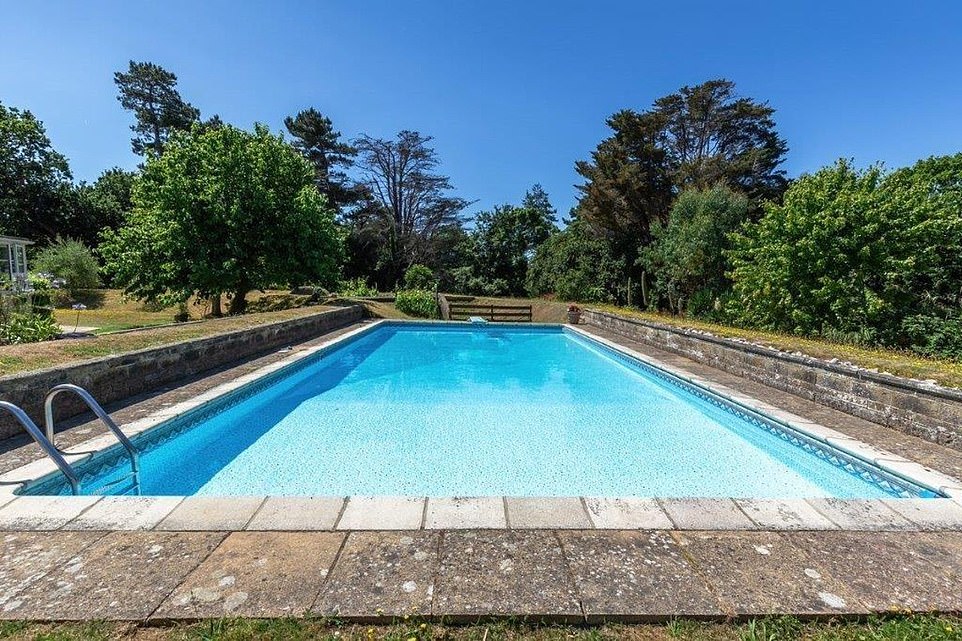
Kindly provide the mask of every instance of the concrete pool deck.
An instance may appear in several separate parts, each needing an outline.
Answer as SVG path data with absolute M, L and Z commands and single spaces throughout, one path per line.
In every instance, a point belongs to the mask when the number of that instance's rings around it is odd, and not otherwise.
M 462 620 L 488 616 L 526 616 L 556 620 L 653 620 L 679 616 L 725 617 L 788 613 L 803 616 L 858 614 L 896 609 L 962 612 L 962 505 L 954 499 L 790 500 L 542 498 L 242 497 L 12 497 L 8 491 L 0 501 L 0 531 L 5 531 L 0 570 L 0 617 L 23 619 L 187 619 L 214 616 L 280 616 L 311 613 L 361 619 L 416 614 Z M 829 425 L 851 439 L 926 466 L 932 474 L 960 477 L 962 452 L 925 441 L 590 327 L 590 332 L 706 383 L 738 390 L 741 395 L 817 425 Z M 227 383 L 234 387 L 296 356 L 316 351 L 333 339 L 356 330 L 357 325 L 210 375 L 109 410 L 122 427 L 162 415 Z M 0 472 L 44 465 L 35 446 L 13 439 L 0 445 Z M 75 446 L 104 432 L 96 423 L 79 423 L 58 436 L 61 446 Z
M 3 552 L 0 561 L 0 619 L 45 620 L 188 620 L 223 617 L 330 616 L 353 621 L 376 621 L 413 615 L 456 623 L 508 616 L 550 622 L 661 621 L 679 617 L 713 619 L 746 618 L 781 613 L 804 617 L 860 616 L 888 612 L 962 612 L 962 533 L 888 532 L 795 532 L 515 530 L 465 530 L 461 531 L 333 532 L 110 532 L 96 531 L 20 532 L 3 534 Z

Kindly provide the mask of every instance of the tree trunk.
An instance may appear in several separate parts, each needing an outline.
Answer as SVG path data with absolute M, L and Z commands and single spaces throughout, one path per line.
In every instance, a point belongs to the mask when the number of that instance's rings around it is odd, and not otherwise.
M 248 289 L 239 289 L 234 294 L 231 300 L 228 313 L 231 315 L 240 314 L 244 313 L 247 305 L 246 296 L 250 290 Z
M 211 315 L 215 317 L 219 317 L 223 316 L 221 296 L 222 295 L 218 294 L 210 298 L 211 310 Z

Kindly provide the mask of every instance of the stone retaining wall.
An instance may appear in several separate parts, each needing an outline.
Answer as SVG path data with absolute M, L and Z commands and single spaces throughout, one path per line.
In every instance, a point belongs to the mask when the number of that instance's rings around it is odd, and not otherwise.
M 849 364 L 831 362 L 699 332 L 595 310 L 585 310 L 582 321 L 590 326 L 596 326 L 653 346 L 845 412 L 928 440 L 962 450 L 962 391 L 942 387 L 929 383 L 866 370 Z
M 73 383 L 85 388 L 103 405 L 156 389 L 171 382 L 259 354 L 319 336 L 362 319 L 365 311 L 359 304 L 311 315 L 193 340 L 80 362 L 76 364 L 30 372 L 0 378 L 0 398 L 22 407 L 42 428 L 44 395 L 52 386 L 62 383 Z M 59 420 L 85 411 L 85 406 L 72 395 L 60 395 L 56 402 L 56 415 Z M 5 438 L 24 431 L 7 413 L 0 416 L 0 438 Z

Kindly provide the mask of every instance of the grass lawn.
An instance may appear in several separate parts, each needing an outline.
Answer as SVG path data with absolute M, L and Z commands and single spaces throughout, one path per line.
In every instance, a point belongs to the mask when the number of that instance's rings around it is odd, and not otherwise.
M 142 327 L 146 327 L 174 323 L 175 308 L 154 308 L 137 301 L 124 301 L 121 290 L 95 290 L 84 292 L 76 301 L 87 306 L 86 310 L 78 312 L 68 307 L 54 309 L 54 316 L 58 323 L 70 329 L 77 325 L 84 327 L 96 327 L 99 333 Z
M 85 290 L 75 301 L 84 304 L 88 308 L 78 313 L 69 306 L 53 310 L 56 321 L 69 330 L 78 325 L 82 327 L 96 327 L 95 333 L 99 334 L 138 328 L 173 324 L 177 306 L 165 307 L 147 305 L 140 301 L 125 299 L 121 290 L 113 289 Z M 209 310 L 205 301 L 190 299 L 187 308 L 191 320 L 201 320 Z M 252 292 L 247 299 L 252 303 L 268 296 L 287 295 L 287 291 Z M 223 305 L 226 312 L 227 303 L 226 298 Z
M 254 313 L 217 319 L 209 319 L 196 323 L 190 323 L 146 329 L 132 333 L 110 334 L 78 339 L 68 339 L 26 344 L 0 346 L 0 375 L 4 375 L 59 365 L 90 358 L 115 354 L 193 339 L 317 313 L 326 308 L 319 306 L 313 306 L 270 312 Z
M 957 641 L 962 639 L 962 619 L 954 617 L 911 616 L 856 622 L 803 623 L 791 618 L 772 618 L 755 620 L 740 624 L 703 623 L 681 620 L 661 625 L 611 625 L 592 627 L 552 625 L 539 626 L 505 622 L 464 626 L 447 626 L 424 623 L 412 620 L 389 626 L 348 625 L 321 619 L 219 620 L 157 626 L 118 623 L 42 624 L 10 622 L 0 624 L 0 639 L 66 641 L 128 639 L 150 641 L 236 641 L 254 639 L 277 641 L 319 639 L 343 641 L 522 641 L 792 641 Z

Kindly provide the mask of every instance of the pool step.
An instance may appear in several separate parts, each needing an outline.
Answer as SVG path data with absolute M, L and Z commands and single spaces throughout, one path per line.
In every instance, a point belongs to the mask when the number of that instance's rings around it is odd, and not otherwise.
M 139 495 L 139 480 L 132 472 L 126 475 L 87 491 L 84 493 L 92 495 L 108 495 L 112 496 L 123 495 Z

